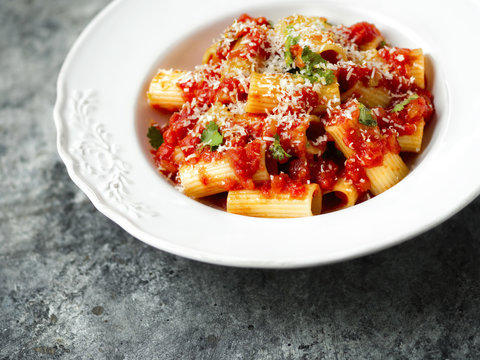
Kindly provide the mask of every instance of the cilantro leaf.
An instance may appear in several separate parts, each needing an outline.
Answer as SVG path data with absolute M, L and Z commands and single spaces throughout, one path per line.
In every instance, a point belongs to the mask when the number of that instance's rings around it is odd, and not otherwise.
M 385 40 L 383 40 L 379 43 L 378 48 L 384 48 L 387 44 Z
M 292 67 L 295 65 L 294 58 L 292 54 L 291 53 L 290 48 L 295 45 L 297 45 L 300 38 L 299 36 L 294 37 L 290 35 L 288 35 L 285 42 L 285 57 L 286 65 Z
M 289 158 L 292 156 L 286 152 L 283 148 L 280 143 L 280 139 L 278 134 L 274 135 L 275 142 L 270 146 L 269 150 L 271 153 L 273 158 L 280 161 L 284 160 L 286 157 Z
M 360 111 L 359 119 L 358 120 L 361 124 L 372 127 L 377 126 L 377 122 L 373 117 L 369 109 L 364 105 L 360 103 L 358 107 Z
M 312 51 L 309 46 L 305 46 L 303 49 L 302 54 L 302 59 L 305 63 L 305 65 L 309 64 L 310 66 L 321 63 L 325 64 L 326 62 L 321 55 Z
M 154 126 L 150 126 L 147 133 L 147 137 L 149 138 L 150 145 L 156 150 L 162 145 L 164 141 L 163 136 L 161 132 L 158 128 Z
M 415 94 L 413 95 L 399 103 L 400 104 L 395 105 L 392 111 L 393 112 L 398 112 L 402 110 L 407 105 L 412 101 L 420 97 L 416 94 Z
M 327 62 L 320 54 L 314 52 L 307 46 L 303 47 L 301 58 L 305 66 L 300 69 L 296 67 L 295 60 L 290 50 L 291 46 L 298 44 L 299 37 L 294 37 L 288 36 L 285 44 L 287 51 L 285 52 L 286 64 L 291 67 L 293 67 L 286 72 L 293 73 L 297 73 L 304 78 L 309 80 L 311 83 L 324 80 L 325 85 L 329 85 L 335 81 L 335 77 L 333 71 L 326 68 Z
M 327 62 L 320 54 L 313 52 L 308 46 L 304 46 L 302 53 L 302 60 L 305 64 L 305 68 L 301 69 L 300 74 L 301 75 L 309 80 L 313 83 L 319 81 L 323 78 L 326 85 L 330 84 L 334 81 L 335 77 L 333 71 L 326 68 Z
M 217 124 L 213 121 L 210 121 L 206 126 L 201 135 L 201 140 L 204 145 L 205 146 L 209 146 L 212 151 L 216 150 L 217 147 L 222 144 L 223 140 L 223 135 L 219 132 L 219 128 Z
M 333 71 L 327 68 L 327 61 L 318 53 L 311 50 L 309 46 L 305 46 L 302 50 L 301 60 L 302 60 L 305 66 L 299 69 L 296 65 L 295 58 L 291 51 L 291 47 L 298 44 L 301 36 L 293 36 L 290 34 L 286 36 L 285 45 L 285 57 L 286 65 L 292 68 L 287 72 L 298 73 L 303 77 L 313 83 L 320 81 L 326 85 L 329 85 L 335 81 L 335 77 Z M 288 34 L 294 28 L 290 24 L 286 29 Z

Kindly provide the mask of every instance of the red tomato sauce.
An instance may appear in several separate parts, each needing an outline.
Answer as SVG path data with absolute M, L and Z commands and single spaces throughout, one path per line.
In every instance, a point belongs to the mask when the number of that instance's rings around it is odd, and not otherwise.
M 338 180 L 340 167 L 332 160 L 327 160 L 321 159 L 314 163 L 311 170 L 311 177 L 314 182 L 318 183 L 323 192 L 330 191 L 332 190 Z
M 186 102 L 192 103 L 196 106 L 209 105 L 218 101 L 225 104 L 247 100 L 248 84 L 244 85 L 238 79 L 229 77 L 223 77 L 219 67 L 212 67 L 198 69 L 194 71 L 194 75 L 185 80 L 178 82 L 178 86 L 182 89 L 183 97 Z
M 246 14 L 242 14 L 237 20 L 237 23 L 242 24 L 244 26 L 230 27 L 225 36 L 231 41 L 223 42 L 221 43 L 216 52 L 217 57 L 221 60 L 229 58 L 240 57 L 238 58 L 253 59 L 258 55 L 262 56 L 266 55 L 262 51 L 262 44 L 264 44 L 267 39 L 267 29 L 271 27 L 265 17 L 253 18 Z M 242 46 L 235 48 L 237 41 L 241 41 Z
M 392 76 L 392 78 L 387 78 L 380 75 L 378 71 L 374 71 L 371 67 L 367 66 L 348 64 L 348 66 L 339 66 L 335 73 L 338 80 L 341 92 L 345 92 L 355 85 L 359 80 L 364 86 L 369 87 L 374 83 L 373 87 L 379 87 L 385 89 L 394 94 L 400 94 L 404 93 L 410 89 L 415 89 L 419 88 L 415 84 L 411 84 L 409 78 L 401 76 Z
M 370 181 L 366 174 L 365 169 L 361 164 L 361 162 L 355 157 L 353 156 L 346 160 L 345 165 L 345 177 L 351 181 L 356 189 L 359 193 L 363 193 L 369 190 L 370 186 Z
M 406 78 L 410 78 L 411 74 L 410 70 L 412 65 L 412 60 L 410 54 L 411 50 L 393 47 L 389 47 L 378 50 L 378 55 L 385 60 L 385 61 L 389 66 L 389 70 L 396 73 L 401 76 Z
M 283 173 L 271 176 L 270 180 L 265 182 L 264 184 L 259 187 L 265 197 L 269 198 L 276 194 L 289 194 L 291 197 L 299 199 L 306 197 L 306 188 L 304 184 L 296 180 L 291 179 L 287 174 Z
M 362 192 L 369 188 L 369 183 L 365 173 L 364 168 L 369 168 L 379 166 L 383 163 L 383 158 L 386 153 L 398 153 L 400 150 L 396 137 L 389 134 L 382 134 L 377 126 L 369 126 L 359 123 L 360 112 L 358 108 L 358 101 L 351 100 L 343 104 L 327 118 L 327 124 L 339 126 L 343 129 L 344 136 L 343 141 L 346 146 L 353 150 L 353 154 L 347 160 L 345 164 L 345 173 L 347 178 L 351 180 L 359 192 Z
M 210 104 L 214 102 L 217 90 L 212 86 L 214 81 L 220 81 L 221 75 L 217 68 L 203 68 L 203 69 L 195 71 L 195 77 L 188 78 L 186 81 L 180 81 L 176 84 L 182 89 L 185 101 L 190 103 L 194 100 L 197 105 Z M 197 78 L 201 80 L 196 80 Z
M 429 122 L 433 113 L 432 95 L 427 90 L 418 90 L 417 94 L 420 97 L 412 100 L 399 111 L 393 112 L 394 105 L 386 109 L 380 108 L 376 108 L 372 110 L 376 115 L 379 126 L 385 134 L 390 134 L 394 136 L 412 135 L 417 129 L 418 124 L 422 121 Z M 398 101 L 402 101 L 409 98 L 407 95 L 405 98 L 402 98 Z
M 380 32 L 374 25 L 367 22 L 359 22 L 345 29 L 345 33 L 348 39 L 354 43 L 359 46 L 369 43 L 378 37 L 382 36 Z
M 246 189 L 254 189 L 255 187 L 252 178 L 255 173 L 259 170 L 260 164 L 261 142 L 256 140 L 249 143 L 244 147 L 236 147 L 227 151 L 228 158 L 234 169 L 236 175 L 242 184 Z

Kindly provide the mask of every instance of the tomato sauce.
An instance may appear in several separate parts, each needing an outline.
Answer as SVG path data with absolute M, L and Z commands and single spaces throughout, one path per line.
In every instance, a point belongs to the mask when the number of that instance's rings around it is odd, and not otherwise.
M 306 197 L 306 188 L 304 184 L 297 180 L 291 179 L 288 174 L 283 173 L 271 176 L 270 180 L 267 181 L 259 187 L 265 197 L 269 198 L 277 194 L 289 194 L 291 197 L 299 199 Z
M 213 86 L 215 81 L 220 81 L 221 75 L 219 69 L 214 67 L 212 68 L 203 68 L 194 72 L 195 76 L 190 77 L 185 80 L 176 82 L 177 84 L 182 90 L 185 101 L 189 103 L 195 102 L 198 105 L 209 104 L 213 103 L 216 95 L 216 90 Z
M 244 147 L 236 147 L 227 151 L 227 155 L 234 169 L 236 175 L 242 184 L 247 189 L 251 189 L 255 188 L 252 178 L 259 168 L 260 164 L 261 143 L 258 139 L 249 143 Z
M 341 66 L 336 70 L 335 74 L 339 83 L 341 93 L 348 90 L 352 87 L 359 81 L 367 85 L 371 77 L 372 69 L 366 66 L 354 65 L 349 64 L 348 66 Z
M 262 44 L 266 43 L 267 37 L 267 30 L 270 26 L 269 22 L 264 17 L 254 18 L 244 14 L 237 19 L 237 23 L 244 25 L 242 26 L 233 26 L 227 30 L 225 37 L 229 40 L 221 43 L 216 52 L 217 57 L 221 60 L 237 57 L 247 59 L 254 59 L 257 55 L 264 56 Z M 235 48 L 237 41 L 241 41 L 242 45 Z
M 358 46 L 364 45 L 371 42 L 377 38 L 382 36 L 380 32 L 374 25 L 367 22 L 359 22 L 345 29 L 345 33 L 348 39 L 354 43 Z
M 347 65 L 339 66 L 335 73 L 337 77 L 341 91 L 344 92 L 350 89 L 359 81 L 366 87 L 376 87 L 384 89 L 394 94 L 402 94 L 412 89 L 419 89 L 415 84 L 411 84 L 410 79 L 402 76 L 393 76 L 389 78 L 380 75 L 379 71 L 375 71 L 372 67 L 365 65 L 357 65 L 349 64 Z M 377 76 L 372 77 L 372 74 Z
M 359 159 L 353 156 L 346 160 L 345 165 L 345 177 L 352 182 L 354 186 L 359 193 L 363 193 L 369 190 L 370 186 L 370 181 L 366 173 L 365 169 L 362 165 Z
M 323 192 L 331 191 L 335 185 L 338 180 L 339 174 L 340 166 L 332 160 L 328 159 L 328 160 L 321 159 L 314 163 L 311 170 L 312 178 L 313 181 L 319 184 Z
M 369 183 L 365 173 L 364 168 L 368 168 L 380 166 L 383 162 L 383 158 L 386 153 L 398 153 L 400 150 L 396 137 L 389 134 L 382 134 L 377 126 L 368 126 L 359 122 L 360 112 L 357 100 L 351 100 L 343 104 L 327 118 L 327 124 L 341 127 L 343 131 L 343 143 L 354 152 L 345 163 L 345 173 L 348 179 L 352 181 L 357 190 L 361 192 L 368 187 Z
M 411 74 L 410 70 L 412 65 L 412 59 L 410 55 L 411 51 L 410 49 L 406 49 L 391 47 L 383 48 L 378 51 L 378 55 L 385 60 L 389 67 L 390 71 L 397 73 L 397 74 L 406 78 L 410 78 Z
M 172 174 L 177 172 L 178 166 L 173 159 L 174 147 L 165 143 L 164 142 L 154 153 L 154 155 L 156 166 L 167 174 Z
M 392 136 L 412 135 L 417 129 L 418 124 L 423 121 L 427 122 L 431 119 L 433 112 L 433 107 L 431 94 L 427 91 L 418 90 L 417 94 L 418 98 L 412 100 L 399 111 L 393 111 L 394 106 L 385 109 L 378 107 L 371 110 L 376 114 L 379 126 L 385 134 L 388 134 Z M 404 98 L 400 98 L 399 101 L 408 100 L 409 96 L 405 96 Z
M 194 71 L 193 76 L 189 77 L 185 80 L 179 81 L 178 85 L 182 90 L 183 97 L 185 101 L 199 107 L 206 105 L 211 105 L 217 101 L 226 104 L 247 100 L 248 84 L 242 84 L 238 79 L 230 77 L 224 77 L 221 73 L 220 67 L 210 67 L 208 68 L 201 68 Z

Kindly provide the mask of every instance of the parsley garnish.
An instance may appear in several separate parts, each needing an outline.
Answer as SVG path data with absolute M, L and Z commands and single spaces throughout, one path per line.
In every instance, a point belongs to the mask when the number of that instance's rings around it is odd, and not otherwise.
M 393 112 L 398 112 L 400 111 L 413 100 L 417 99 L 419 96 L 416 94 L 413 95 L 399 103 L 400 104 L 395 105 L 392 111 Z
M 358 107 L 360 111 L 359 119 L 358 120 L 361 124 L 372 127 L 377 126 L 377 122 L 373 117 L 370 111 L 367 107 L 360 103 L 359 103 Z
M 285 159 L 285 157 L 289 158 L 292 156 L 286 152 L 283 148 L 280 143 L 280 138 L 278 134 L 275 134 L 274 137 L 275 141 L 274 142 L 270 147 L 269 149 L 274 159 L 281 161 Z
M 327 61 L 319 54 L 314 52 L 307 46 L 304 46 L 302 53 L 302 60 L 305 64 L 305 68 L 301 69 L 300 74 L 304 77 L 310 80 L 312 83 L 318 81 L 322 78 L 325 80 L 326 85 L 330 84 L 335 80 L 334 74 L 332 70 L 326 68 Z
M 210 121 L 207 125 L 206 127 L 203 131 L 201 135 L 201 140 L 205 147 L 206 145 L 210 146 L 210 148 L 213 152 L 223 141 L 223 135 L 218 131 L 219 129 L 218 125 L 213 121 Z
M 379 43 L 378 48 L 382 48 L 386 46 L 387 44 L 385 40 L 383 40 Z
M 295 60 L 290 50 L 293 45 L 297 45 L 299 41 L 299 36 L 293 37 L 288 34 L 285 44 L 285 55 L 286 65 L 292 68 L 287 71 L 290 73 L 298 73 L 303 77 L 313 83 L 319 81 L 323 78 L 326 85 L 328 85 L 334 82 L 335 78 L 333 71 L 326 68 L 327 61 L 319 54 L 314 52 L 307 46 L 303 47 L 301 58 L 304 64 L 304 67 L 300 69 L 296 66 Z
M 162 145 L 164 141 L 163 136 L 161 132 L 157 127 L 153 126 L 152 126 L 148 128 L 147 136 L 149 139 L 150 145 L 156 150 Z
M 288 35 L 285 42 L 285 55 L 286 65 L 292 67 L 293 67 L 295 63 L 292 55 L 290 51 L 291 46 L 296 45 L 297 45 L 300 38 L 299 36 L 294 37 L 290 35 Z

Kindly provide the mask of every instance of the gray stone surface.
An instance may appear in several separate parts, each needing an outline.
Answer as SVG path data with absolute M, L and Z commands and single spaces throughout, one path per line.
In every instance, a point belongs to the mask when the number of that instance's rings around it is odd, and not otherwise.
M 214 266 L 187 260 L 151 248 L 133 238 L 96 210 L 69 178 L 56 152 L 52 108 L 54 103 L 56 78 L 65 55 L 82 28 L 106 4 L 108 0 L 0 0 L 0 359 L 397 359 L 480 359 L 480 225 L 480 197 L 451 219 L 427 233 L 397 247 L 360 259 L 322 267 L 284 271 L 247 270 Z

